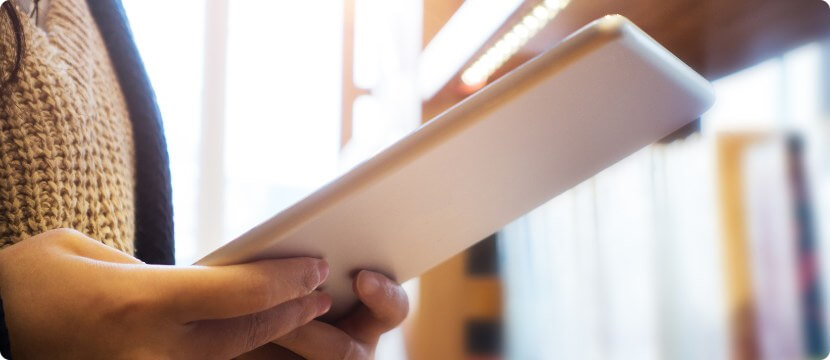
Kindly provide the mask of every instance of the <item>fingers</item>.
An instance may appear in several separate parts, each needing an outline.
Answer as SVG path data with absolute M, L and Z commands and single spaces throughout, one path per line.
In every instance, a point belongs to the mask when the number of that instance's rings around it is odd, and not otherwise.
M 277 260 L 264 260 L 246 264 L 214 267 L 195 266 L 187 267 L 162 267 L 157 274 L 147 273 L 148 276 L 155 276 L 160 285 L 158 289 L 169 303 L 169 310 L 181 321 L 186 322 L 198 320 L 231 318 L 264 311 L 290 300 L 299 298 L 309 294 L 326 280 L 329 272 L 328 264 L 324 261 L 312 258 L 293 258 Z
M 239 360 L 272 360 L 276 359 L 285 360 L 304 360 L 305 358 L 298 355 L 287 349 L 273 343 L 269 343 L 252 351 L 239 356 L 234 359 Z
M 354 283 L 354 291 L 362 303 L 356 310 L 338 323 L 338 327 L 360 342 L 373 345 L 377 343 L 378 339 L 383 333 L 396 327 L 404 320 L 408 312 L 408 299 L 401 286 L 381 274 L 365 270 L 358 273 Z
M 195 324 L 192 337 L 195 348 L 211 358 L 231 358 L 252 350 L 277 339 L 302 326 L 328 311 L 331 306 L 331 298 L 327 295 L 320 292 L 315 292 L 309 295 L 283 303 L 270 309 L 256 313 L 229 319 L 200 321 Z
M 362 270 L 357 276 L 354 283 L 354 291 L 363 304 L 351 314 L 337 324 L 337 327 L 317 321 L 313 321 L 277 339 L 275 343 L 305 358 L 314 359 L 362 359 L 369 358 L 380 336 L 385 332 L 399 325 L 408 313 L 408 300 L 404 291 L 399 285 L 381 274 Z
M 331 325 L 317 321 L 312 321 L 307 324 L 298 328 L 273 342 L 307 359 L 326 360 L 367 359 L 371 354 L 365 345 L 358 342 L 342 330 Z

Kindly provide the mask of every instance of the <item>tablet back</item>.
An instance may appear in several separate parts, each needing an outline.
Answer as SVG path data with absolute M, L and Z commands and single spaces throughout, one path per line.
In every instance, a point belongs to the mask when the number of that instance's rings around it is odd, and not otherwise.
M 351 277 L 357 269 L 378 270 L 401 282 L 416 276 L 476 243 L 515 219 L 635 151 L 667 135 L 696 118 L 714 102 L 710 84 L 622 16 L 609 16 L 590 24 L 556 46 L 479 91 L 382 152 L 276 216 L 200 260 L 197 264 L 216 265 L 239 263 L 257 259 L 302 256 L 324 257 L 331 265 L 331 274 L 323 289 L 335 298 L 328 319 L 339 317 L 355 303 Z

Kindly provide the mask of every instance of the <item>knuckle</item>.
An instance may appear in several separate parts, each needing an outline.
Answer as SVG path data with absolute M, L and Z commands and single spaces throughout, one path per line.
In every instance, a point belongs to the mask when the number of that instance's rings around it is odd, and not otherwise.
M 299 278 L 300 283 L 298 284 L 300 288 L 303 293 L 307 293 L 313 290 L 319 285 L 320 281 L 320 274 L 317 268 L 317 261 L 311 260 L 304 260 L 301 264 L 301 270 Z
M 350 340 L 351 341 L 346 341 L 343 345 L 343 347 L 340 352 L 340 360 L 355 360 L 359 359 L 357 356 L 356 346 L 355 342 Z
M 300 333 L 297 329 L 290 331 L 280 336 L 279 337 L 279 341 L 282 343 L 288 344 L 292 344 L 297 343 L 300 339 Z
M 320 275 L 316 265 L 317 259 L 293 259 L 287 263 L 283 260 L 272 261 L 258 264 L 259 268 L 252 275 L 247 277 L 249 295 L 249 299 L 265 308 L 277 305 L 281 302 L 309 294 L 320 283 Z
M 242 341 L 246 349 L 253 349 L 266 342 L 270 339 L 271 335 L 272 322 L 270 320 L 264 313 L 258 313 L 250 315 L 248 323 L 247 331 L 243 333 L 245 337 Z
M 335 360 L 362 360 L 371 359 L 371 353 L 365 344 L 357 341 L 350 336 L 344 333 L 326 343 L 326 358 Z
M 304 274 L 303 279 L 307 290 L 310 291 L 316 288 L 320 284 L 321 280 L 321 274 L 318 267 L 320 262 L 319 260 L 311 260 L 306 262 L 306 266 L 304 266 Z
M 280 321 L 279 337 L 280 336 L 287 334 L 311 321 L 317 316 L 318 302 L 318 296 L 308 296 L 292 301 L 288 307 L 280 309 L 280 318 L 285 321 Z
M 43 233 L 43 237 L 55 239 L 61 241 L 74 241 L 85 237 L 85 235 L 78 231 L 70 228 L 56 228 L 58 229 L 49 230 Z
M 295 311 L 296 316 L 296 320 L 297 325 L 302 324 L 313 319 L 317 315 L 317 310 L 319 300 L 317 296 L 307 296 L 301 299 L 298 303 L 300 308 Z
M 144 346 L 138 346 L 130 352 L 125 358 L 140 359 L 148 359 L 167 360 L 180 359 L 184 357 L 181 351 L 171 346 L 154 347 Z
M 405 320 L 409 312 L 409 300 L 407 295 L 403 289 L 400 286 L 396 285 L 394 286 L 389 286 L 384 289 L 383 304 L 379 306 L 378 310 L 380 310 L 378 315 L 382 321 L 390 326 L 396 326 Z
M 355 341 L 351 340 L 344 343 L 344 347 L 340 353 L 341 354 L 340 359 L 343 360 L 366 360 L 371 359 L 370 353 L 361 345 Z
M 275 288 L 274 288 L 271 279 L 265 274 L 258 274 L 253 276 L 248 277 L 249 284 L 248 288 L 249 292 L 247 295 L 251 301 L 259 305 L 260 308 L 266 308 L 273 305 Z
M 385 295 L 389 302 L 392 306 L 387 316 L 390 321 L 396 324 L 402 322 L 407 316 L 409 312 L 409 299 L 406 293 L 401 286 L 396 284 L 388 287 L 385 291 Z
M 397 317 L 398 323 L 399 323 L 406 319 L 409 313 L 410 309 L 409 298 L 405 291 L 401 287 L 395 287 L 396 296 L 397 300 L 398 298 L 399 304 Z
M 69 250 L 74 250 L 78 248 L 82 242 L 87 239 L 86 235 L 76 230 L 69 228 L 57 228 L 45 232 L 30 239 L 36 244 L 40 246 L 45 246 L 52 245 Z

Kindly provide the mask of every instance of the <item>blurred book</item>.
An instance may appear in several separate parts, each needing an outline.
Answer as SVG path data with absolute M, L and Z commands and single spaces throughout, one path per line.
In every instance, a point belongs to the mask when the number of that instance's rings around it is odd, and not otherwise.
M 747 237 L 756 313 L 755 317 L 760 360 L 804 359 L 798 285 L 798 250 L 794 235 L 796 224 L 793 196 L 788 169 L 788 150 L 786 138 L 770 135 L 745 149 L 741 169 L 743 173 L 743 194 L 746 212 Z
M 802 141 L 799 136 L 771 133 L 758 137 L 744 148 L 742 156 L 743 190 L 746 234 L 749 250 L 755 308 L 754 314 L 759 359 L 822 359 L 827 356 L 826 327 L 820 274 L 818 264 L 818 246 L 813 214 L 803 163 Z
M 743 169 L 742 162 L 747 149 L 763 138 L 767 134 L 751 133 L 727 133 L 718 135 L 716 142 L 717 152 L 717 165 L 721 227 L 724 249 L 725 277 L 727 285 L 727 306 L 730 329 L 731 351 L 731 358 L 738 360 L 752 360 L 759 359 L 759 346 L 756 334 L 756 307 L 751 268 L 752 259 L 750 255 L 747 232 L 746 207 L 743 188 L 746 178 Z
M 815 223 L 815 207 L 811 200 L 807 180 L 808 176 L 805 167 L 805 154 L 802 138 L 795 136 L 790 136 L 787 140 L 787 167 L 792 193 L 792 203 L 796 225 L 793 234 L 796 240 L 798 256 L 798 281 L 800 293 L 801 315 L 804 334 L 804 343 L 807 356 L 811 359 L 822 359 L 827 358 L 828 354 L 827 334 L 821 275 L 819 264 L 819 249 L 817 227 Z
M 516 359 L 770 359 L 817 359 L 826 357 L 826 329 L 814 218 L 797 138 L 775 132 L 726 132 L 709 137 L 698 135 L 644 149 L 567 192 L 506 227 L 500 237 L 505 283 L 507 355 Z
M 728 359 L 728 348 L 724 301 L 723 267 L 715 206 L 717 198 L 713 164 L 714 152 L 711 142 L 695 137 L 688 140 L 648 147 L 556 198 L 505 228 L 502 235 L 505 282 L 508 357 L 518 359 Z

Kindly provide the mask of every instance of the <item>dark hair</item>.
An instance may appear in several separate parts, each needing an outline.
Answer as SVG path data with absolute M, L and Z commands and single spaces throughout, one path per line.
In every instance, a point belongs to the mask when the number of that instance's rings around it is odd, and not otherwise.
M 0 88 L 4 88 L 9 84 L 17 80 L 22 61 L 24 50 L 24 33 L 22 24 L 20 19 L 10 0 L 7 0 L 0 6 L 6 13 L 11 23 L 15 35 L 16 49 L 16 54 L 14 63 L 8 79 L 0 79 Z

